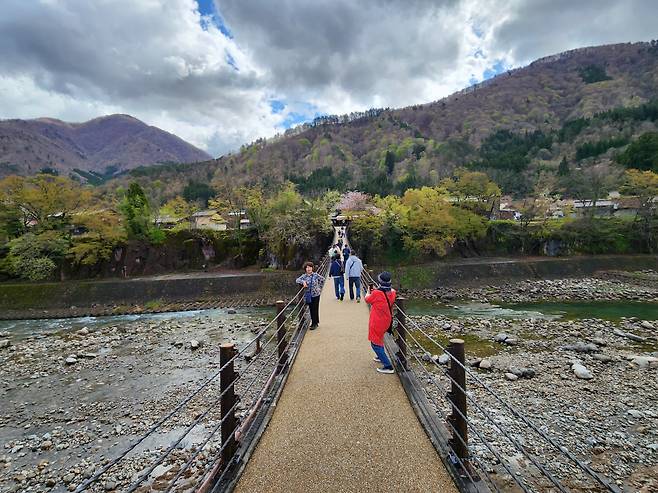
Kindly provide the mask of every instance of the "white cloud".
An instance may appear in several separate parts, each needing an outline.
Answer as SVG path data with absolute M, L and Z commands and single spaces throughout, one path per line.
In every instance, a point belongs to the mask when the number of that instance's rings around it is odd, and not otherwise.
M 654 0 L 585 0 L 578 2 L 559 0 L 366 0 L 357 3 L 352 0 L 217 0 L 219 16 L 233 34 L 227 38 L 211 17 L 200 16 L 195 0 L 114 0 L 110 2 L 90 2 L 82 0 L 4 0 L 0 26 L 0 118 L 29 118 L 49 116 L 77 122 L 108 113 L 127 113 L 174 133 L 217 156 L 261 136 L 270 136 L 304 115 L 310 118 L 317 112 L 337 114 L 374 107 L 394 107 L 436 100 L 483 78 L 495 66 L 518 66 L 542 56 L 581 46 L 652 38 L 658 5 Z M 283 110 L 272 111 L 272 100 L 284 102 Z

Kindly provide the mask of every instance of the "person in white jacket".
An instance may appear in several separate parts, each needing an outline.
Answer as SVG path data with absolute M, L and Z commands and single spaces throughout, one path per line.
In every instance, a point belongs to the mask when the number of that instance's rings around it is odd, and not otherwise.
M 356 288 L 356 301 L 360 303 L 361 297 L 361 276 L 363 269 L 363 265 L 361 260 L 358 256 L 356 252 L 352 250 L 344 268 L 345 269 L 345 273 L 348 278 L 350 300 L 354 300 L 354 288 Z

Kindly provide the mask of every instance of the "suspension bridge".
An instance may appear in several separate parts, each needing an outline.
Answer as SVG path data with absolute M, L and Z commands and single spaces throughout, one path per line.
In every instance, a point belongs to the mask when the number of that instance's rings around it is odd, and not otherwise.
M 397 375 L 378 374 L 367 337 L 368 305 L 334 299 L 333 284 L 328 278 L 321 297 L 319 329 L 308 333 L 310 321 L 302 290 L 289 301 L 277 301 L 276 315 L 244 346 L 222 345 L 219 368 L 129 446 L 75 488 L 75 493 L 103 491 L 102 477 L 121 469 L 122 462 L 134 456 L 140 444 L 166 426 L 174 417 L 183 415 L 192 401 L 202 400 L 205 405 L 170 444 L 150 457 L 150 462 L 119 491 L 144 493 L 149 491 L 209 493 L 266 491 L 277 492 L 424 491 L 457 492 L 537 492 L 602 491 L 621 492 L 618 486 L 592 469 L 582 457 L 564 447 L 546 423 L 536 422 L 493 390 L 464 360 L 468 349 L 459 338 L 444 346 L 406 313 L 403 296 L 396 302 L 393 328 L 384 341 Z M 204 437 L 194 446 L 185 448 L 185 462 L 174 461 L 172 453 L 181 448 L 187 436 L 200 430 Z M 364 269 L 361 284 L 377 287 L 375 279 Z M 521 439 L 514 429 L 520 427 L 535 437 L 531 442 Z M 329 260 L 326 256 L 319 264 L 318 272 L 327 278 Z M 164 465 L 168 473 L 153 484 L 153 472 Z M 449 364 L 443 367 L 431 354 L 445 354 Z

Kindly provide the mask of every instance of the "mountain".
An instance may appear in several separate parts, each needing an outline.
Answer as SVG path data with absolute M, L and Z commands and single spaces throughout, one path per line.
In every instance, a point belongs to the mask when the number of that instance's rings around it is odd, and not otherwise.
M 566 161 L 566 169 L 592 165 L 602 162 L 615 163 L 614 156 L 643 133 L 655 132 L 658 109 L 658 41 L 647 43 L 628 43 L 578 49 L 540 59 L 525 67 L 509 71 L 435 102 L 398 109 L 377 109 L 340 116 L 324 116 L 271 139 L 261 139 L 244 147 L 237 153 L 191 167 L 183 165 L 134 170 L 131 175 L 145 184 L 156 179 L 168 182 L 168 193 L 178 193 L 190 180 L 206 183 L 213 179 L 223 182 L 271 185 L 288 179 L 297 183 L 303 192 L 312 193 L 328 188 L 356 188 L 373 193 L 402 192 L 405 187 L 436 183 L 461 165 L 486 171 L 508 192 L 522 194 L 530 190 L 542 173 L 557 175 L 560 163 Z
M 48 168 L 63 174 L 73 173 L 88 179 L 110 175 L 140 166 L 166 162 L 183 163 L 206 161 L 210 158 L 208 154 L 174 135 L 149 125 L 128 115 L 117 114 L 97 118 L 84 123 L 69 123 L 50 118 L 42 118 L 31 120 L 0 120 L 0 176 L 11 174 L 30 174 Z

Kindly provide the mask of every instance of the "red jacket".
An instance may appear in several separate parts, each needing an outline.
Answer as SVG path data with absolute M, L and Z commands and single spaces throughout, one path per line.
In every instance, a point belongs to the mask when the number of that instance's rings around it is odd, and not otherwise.
M 385 293 L 381 290 L 375 289 L 369 294 L 365 296 L 365 302 L 371 305 L 369 324 L 369 332 L 368 339 L 373 343 L 380 346 L 384 346 L 384 335 L 390 326 L 392 319 L 391 311 L 385 297 Z M 392 289 L 386 295 L 392 308 L 396 298 L 396 291 Z

